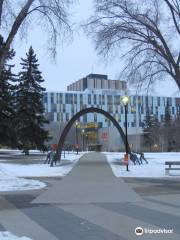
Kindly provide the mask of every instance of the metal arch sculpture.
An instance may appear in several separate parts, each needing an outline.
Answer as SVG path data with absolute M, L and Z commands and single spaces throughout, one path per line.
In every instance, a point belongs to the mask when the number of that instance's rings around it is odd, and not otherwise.
M 120 135 L 122 138 L 124 145 L 126 145 L 125 135 L 122 129 L 119 124 L 115 119 L 114 117 L 109 114 L 109 113 L 104 110 L 97 108 L 91 107 L 82 110 L 75 114 L 67 124 L 63 130 L 63 131 L 60 137 L 58 144 L 56 156 L 57 160 L 60 160 L 61 158 L 61 154 L 62 150 L 65 140 L 66 137 L 71 127 L 72 127 L 76 120 L 77 120 L 82 116 L 88 113 L 98 113 L 102 114 L 112 122 L 117 129 L 120 134 Z M 128 153 L 130 153 L 130 148 L 128 143 Z

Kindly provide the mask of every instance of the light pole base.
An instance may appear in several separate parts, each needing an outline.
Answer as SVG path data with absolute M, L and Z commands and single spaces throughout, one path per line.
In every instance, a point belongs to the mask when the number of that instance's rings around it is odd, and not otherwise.
M 129 163 L 129 158 L 128 153 L 125 153 L 124 156 L 124 162 L 126 166 L 126 171 L 129 171 L 129 165 L 128 161 Z

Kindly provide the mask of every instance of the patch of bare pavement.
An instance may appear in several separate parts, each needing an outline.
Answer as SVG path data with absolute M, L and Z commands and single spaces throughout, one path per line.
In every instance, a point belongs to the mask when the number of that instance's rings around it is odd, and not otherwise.
M 62 203 L 66 204 L 68 203 L 77 204 L 81 203 L 83 204 L 87 203 L 108 202 L 131 202 L 142 201 L 141 197 L 134 191 L 132 189 L 129 185 L 124 182 L 122 178 L 116 178 L 113 174 L 108 164 L 107 163 L 105 155 L 97 153 L 91 153 L 89 154 L 85 154 L 74 167 L 72 172 L 64 178 L 62 180 L 59 184 L 56 184 L 48 190 L 33 201 L 33 203 L 55 203 L 59 204 Z
M 0 231 L 7 230 L 18 236 L 26 236 L 34 240 L 77 240 L 81 239 L 86 240 L 129 240 L 140 239 L 135 233 L 135 227 L 142 227 L 144 232 L 141 238 L 146 240 L 153 239 L 180 240 L 180 230 L 179 226 L 180 218 L 180 200 L 179 182 L 175 180 L 147 179 L 138 179 L 116 178 L 113 174 L 108 164 L 104 155 L 99 153 L 90 153 L 83 156 L 68 175 L 61 179 L 47 179 L 49 185 L 45 190 L 16 193 L 12 193 L 0 196 Z

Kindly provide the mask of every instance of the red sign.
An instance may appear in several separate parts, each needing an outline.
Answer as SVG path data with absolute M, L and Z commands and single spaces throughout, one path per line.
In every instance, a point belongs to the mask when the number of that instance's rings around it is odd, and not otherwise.
M 52 150 L 57 150 L 58 145 L 56 144 L 52 144 L 51 146 Z
M 108 139 L 108 133 L 107 132 L 103 132 L 101 136 L 102 140 L 107 141 Z

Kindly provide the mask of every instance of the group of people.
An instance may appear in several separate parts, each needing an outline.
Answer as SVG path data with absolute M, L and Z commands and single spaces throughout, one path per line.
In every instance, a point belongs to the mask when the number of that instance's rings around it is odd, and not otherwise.
M 130 155 L 130 160 L 135 164 L 133 165 L 139 164 L 139 165 L 143 164 L 143 160 L 147 165 L 148 163 L 148 162 L 144 155 L 144 153 L 140 152 L 141 153 L 135 152 L 131 152 Z M 54 163 L 56 166 L 57 161 L 56 150 L 53 148 L 49 150 L 47 154 L 46 159 L 44 162 L 44 164 L 50 164 L 51 167 L 53 167 Z M 139 154 L 139 158 L 138 156 Z
M 130 155 L 130 160 L 135 164 L 133 165 L 140 164 L 138 165 L 143 164 L 143 160 L 147 165 L 148 163 L 148 162 L 146 158 L 144 157 L 144 153 L 140 152 L 141 153 L 135 152 L 131 152 Z M 138 156 L 139 154 L 139 158 Z
M 55 166 L 57 161 L 56 154 L 56 150 L 54 149 L 50 149 L 52 150 L 49 150 L 47 154 L 46 159 L 44 162 L 44 164 L 50 164 L 50 165 L 52 168 L 55 162 Z

